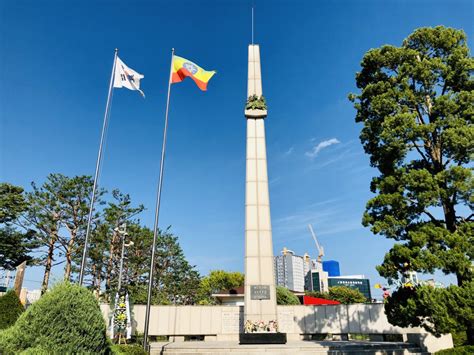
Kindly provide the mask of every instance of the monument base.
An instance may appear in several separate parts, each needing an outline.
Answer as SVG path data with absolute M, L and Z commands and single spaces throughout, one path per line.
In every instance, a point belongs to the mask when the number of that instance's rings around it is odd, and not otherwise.
M 239 344 L 286 344 L 287 340 L 287 336 L 286 333 L 240 333 L 239 336 Z

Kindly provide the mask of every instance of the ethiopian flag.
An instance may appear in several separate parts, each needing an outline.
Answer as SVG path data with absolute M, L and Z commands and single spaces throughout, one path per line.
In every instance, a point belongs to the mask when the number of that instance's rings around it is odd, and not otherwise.
M 173 56 L 171 83 L 177 83 L 183 81 L 187 77 L 191 77 L 197 85 L 202 91 L 206 91 L 208 82 L 216 72 L 214 71 L 207 71 L 200 67 L 194 63 L 184 58 L 177 56 Z

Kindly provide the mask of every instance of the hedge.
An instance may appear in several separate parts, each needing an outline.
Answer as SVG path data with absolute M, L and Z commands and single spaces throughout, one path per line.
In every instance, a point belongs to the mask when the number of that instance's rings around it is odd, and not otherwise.
M 61 283 L 56 286 L 49 292 L 44 295 L 21 315 L 13 326 L 0 333 L 0 354 L 16 354 L 26 350 L 27 354 L 41 354 L 46 349 L 53 354 L 92 353 L 97 354 L 110 354 L 110 344 L 106 336 L 106 326 L 97 301 L 89 290 L 75 284 Z
M 125 345 L 121 344 L 123 345 L 114 345 L 112 346 L 112 350 L 113 354 L 120 355 L 147 355 L 147 352 L 145 352 L 142 346 L 137 344 Z
M 20 315 L 24 312 L 24 308 L 15 292 L 11 290 L 4 295 L 0 298 L 0 329 L 4 329 L 9 327 L 13 325 Z

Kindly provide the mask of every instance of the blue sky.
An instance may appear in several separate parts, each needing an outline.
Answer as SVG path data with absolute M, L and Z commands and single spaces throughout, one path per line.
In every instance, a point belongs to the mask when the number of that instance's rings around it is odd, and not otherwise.
M 110 190 L 118 188 L 148 208 L 141 217 L 144 224 L 152 227 L 169 69 L 170 51 L 174 46 L 177 55 L 190 59 L 207 69 L 217 71 L 206 92 L 201 92 L 190 79 L 172 86 L 169 136 L 160 222 L 161 228 L 171 225 L 190 261 L 204 274 L 212 269 L 243 270 L 244 242 L 245 130 L 243 110 L 246 97 L 247 47 L 251 39 L 251 1 L 60 1 L 4 0 L 0 5 L 0 180 L 28 187 L 31 181 L 41 183 L 49 172 L 57 172 L 69 175 L 93 174 L 114 51 L 118 46 L 120 59 L 145 76 L 141 84 L 146 96 L 124 89 L 115 90 L 100 185 Z M 472 49 L 472 1 L 270 1 L 256 0 L 255 42 L 261 45 L 263 88 L 269 107 L 266 129 L 274 250 L 276 254 L 285 246 L 301 255 L 306 251 L 316 257 L 315 247 L 306 226 L 312 223 L 326 252 L 326 259 L 340 260 L 343 274 L 366 274 L 374 283 L 380 281 L 375 268 L 392 243 L 362 227 L 360 222 L 366 201 L 370 198 L 369 181 L 376 171 L 371 169 L 358 139 L 361 126 L 354 122 L 355 112 L 346 95 L 355 91 L 354 76 L 366 50 L 386 44 L 399 45 L 416 27 L 442 25 L 465 29 Z M 27 271 L 27 287 L 36 288 L 42 276 L 41 270 Z M 53 278 L 60 279 L 62 271 L 59 267 Z

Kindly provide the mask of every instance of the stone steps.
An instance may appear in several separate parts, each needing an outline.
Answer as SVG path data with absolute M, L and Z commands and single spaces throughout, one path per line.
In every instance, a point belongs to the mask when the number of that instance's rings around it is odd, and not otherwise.
M 357 354 L 366 355 L 403 355 L 426 354 L 419 348 L 415 345 L 406 343 L 386 342 L 339 341 L 291 341 L 283 345 L 274 344 L 262 345 L 240 345 L 236 342 L 232 342 L 212 341 L 213 342 L 173 342 L 151 343 L 150 354 L 157 355 L 171 354 L 176 355 L 229 355 L 229 353 L 242 355 L 259 354 L 271 355 L 300 354 L 318 354 L 351 355 Z

